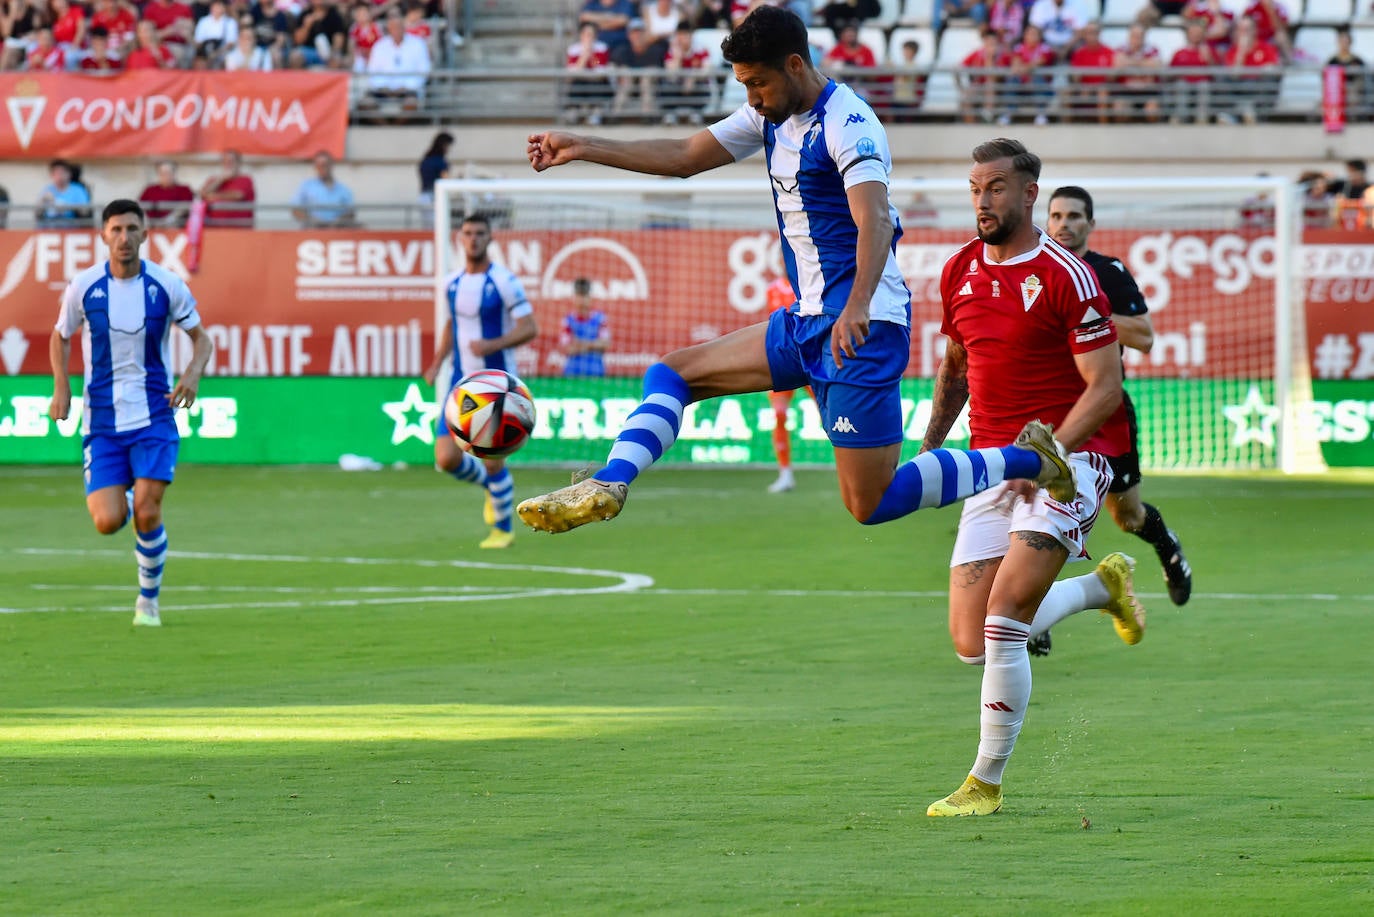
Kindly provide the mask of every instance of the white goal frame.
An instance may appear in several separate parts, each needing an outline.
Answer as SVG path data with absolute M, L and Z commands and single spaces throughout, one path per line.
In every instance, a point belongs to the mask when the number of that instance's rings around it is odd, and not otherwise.
M 1302 411 L 1312 399 L 1311 377 L 1307 362 L 1305 312 L 1298 270 L 1301 234 L 1300 188 L 1292 182 L 1278 177 L 1082 178 L 1055 176 L 1041 181 L 1042 196 L 1055 186 L 1077 184 L 1099 192 L 1197 192 L 1202 195 L 1222 192 L 1267 196 L 1273 205 L 1275 246 L 1274 383 L 1275 402 L 1281 413 L 1275 428 L 1275 453 L 1277 468 L 1286 473 L 1313 473 L 1326 469 L 1315 440 L 1301 437 Z M 434 188 L 435 292 L 436 329 L 442 326 L 446 311 L 442 278 L 453 268 L 452 214 L 478 212 L 490 200 L 544 195 L 622 199 L 671 196 L 734 201 L 757 199 L 761 208 L 768 205 L 767 186 L 758 179 L 619 177 L 569 179 L 550 176 L 514 179 L 440 179 Z M 895 201 L 920 193 L 956 194 L 967 191 L 967 180 L 892 179 L 890 186 Z

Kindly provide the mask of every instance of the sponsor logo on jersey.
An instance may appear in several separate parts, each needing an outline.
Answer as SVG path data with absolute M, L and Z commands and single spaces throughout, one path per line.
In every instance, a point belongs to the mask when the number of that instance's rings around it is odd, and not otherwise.
M 976 274 L 978 271 L 978 262 L 976 258 L 970 261 L 967 273 Z
M 1041 282 L 1035 274 L 1030 274 L 1020 285 L 1020 287 L 1025 311 L 1029 312 L 1041 293 L 1043 287 Z
M 876 146 L 873 140 L 867 136 L 859 139 L 856 145 L 856 152 L 861 157 L 872 157 L 876 155 Z
M 855 113 L 850 113 L 844 123 L 844 127 L 854 123 L 866 123 L 864 118 L 861 114 Z
M 971 281 L 966 281 L 962 288 L 959 291 L 959 295 L 972 295 L 973 291 L 971 285 Z
M 1075 332 L 1075 343 L 1080 344 L 1086 344 L 1110 334 L 1114 331 L 1110 323 L 1103 321 L 1092 325 L 1077 328 Z
M 100 298 L 106 298 L 106 295 L 103 289 L 97 287 L 90 293 L 91 299 Z
M 858 430 L 847 416 L 842 415 L 837 417 L 832 426 L 832 432 L 843 433 L 858 433 Z

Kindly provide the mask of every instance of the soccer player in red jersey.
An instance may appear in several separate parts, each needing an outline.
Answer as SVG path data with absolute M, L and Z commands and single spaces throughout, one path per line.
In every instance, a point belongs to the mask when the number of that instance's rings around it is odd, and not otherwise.
M 1040 160 L 1017 140 L 995 139 L 974 148 L 970 187 L 979 236 L 958 250 L 944 265 L 941 284 L 947 351 L 939 369 L 923 450 L 938 449 L 967 402 L 972 448 L 1006 440 L 1030 420 L 1051 423 L 1075 470 L 1078 491 L 1072 501 L 1060 502 L 1027 482 L 1011 481 L 965 500 L 951 562 L 949 618 L 955 651 L 964 662 L 983 665 L 980 743 L 971 773 L 958 790 L 927 808 L 930 816 L 987 815 L 1001 808 L 1003 775 L 1030 700 L 1031 672 L 1026 643 L 1038 610 L 1067 560 L 1086 557 L 1086 540 L 1113 478 L 1108 456 L 1124 453 L 1130 447 L 1122 391 L 1122 370 L 1110 308 L 1091 269 L 1031 222 L 1038 191 Z M 1112 615 L 1118 634 L 1128 643 L 1139 642 L 1144 618 L 1131 591 L 1132 560 L 1115 553 L 1103 559 L 1095 574 L 1077 578 L 1061 589 L 1081 590 L 1076 610 L 1099 607 Z

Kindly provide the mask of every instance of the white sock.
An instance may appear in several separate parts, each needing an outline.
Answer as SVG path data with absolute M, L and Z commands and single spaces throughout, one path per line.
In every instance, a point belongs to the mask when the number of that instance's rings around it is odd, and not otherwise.
M 1039 636 L 1068 616 L 1086 610 L 1104 608 L 1111 599 L 1106 587 L 1095 572 L 1080 576 L 1055 582 L 1038 608 L 1030 626 L 1030 637 Z
M 984 625 L 986 661 L 982 681 L 979 752 L 970 773 L 983 782 L 1001 785 L 1004 770 L 1022 726 L 1031 693 L 1031 668 L 1026 647 L 1030 626 L 1003 616 L 988 616 Z

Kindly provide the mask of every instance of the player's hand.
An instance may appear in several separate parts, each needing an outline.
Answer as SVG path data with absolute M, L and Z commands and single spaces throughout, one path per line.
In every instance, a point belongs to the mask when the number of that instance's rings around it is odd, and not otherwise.
M 51 399 L 48 414 L 53 421 L 65 420 L 69 415 L 71 400 L 70 390 L 66 392 L 56 392 Z
M 563 132 L 551 131 L 529 135 L 527 141 L 527 156 L 535 172 L 541 172 L 553 167 L 571 162 L 578 158 L 577 151 L 582 140 L 575 135 Z
M 1004 482 L 1004 494 L 997 502 L 999 506 L 1005 502 L 1008 509 L 1018 500 L 1022 501 L 1028 504 L 1033 503 L 1039 487 L 1033 480 L 1017 479 Z
M 167 396 L 169 404 L 174 410 L 183 407 L 189 408 L 195 401 L 198 389 L 198 377 L 187 374 L 180 379 L 174 389 Z
M 422 375 L 422 379 L 427 385 L 432 386 L 436 383 L 438 369 L 437 365 L 426 369 Z
M 468 344 L 469 350 L 474 356 L 483 357 L 493 352 L 496 348 L 492 346 L 490 341 L 486 339 L 473 339 Z
M 838 369 L 844 366 L 844 357 L 856 357 L 857 349 L 865 343 L 869 334 L 869 319 L 866 313 L 846 306 L 832 328 L 831 351 Z

